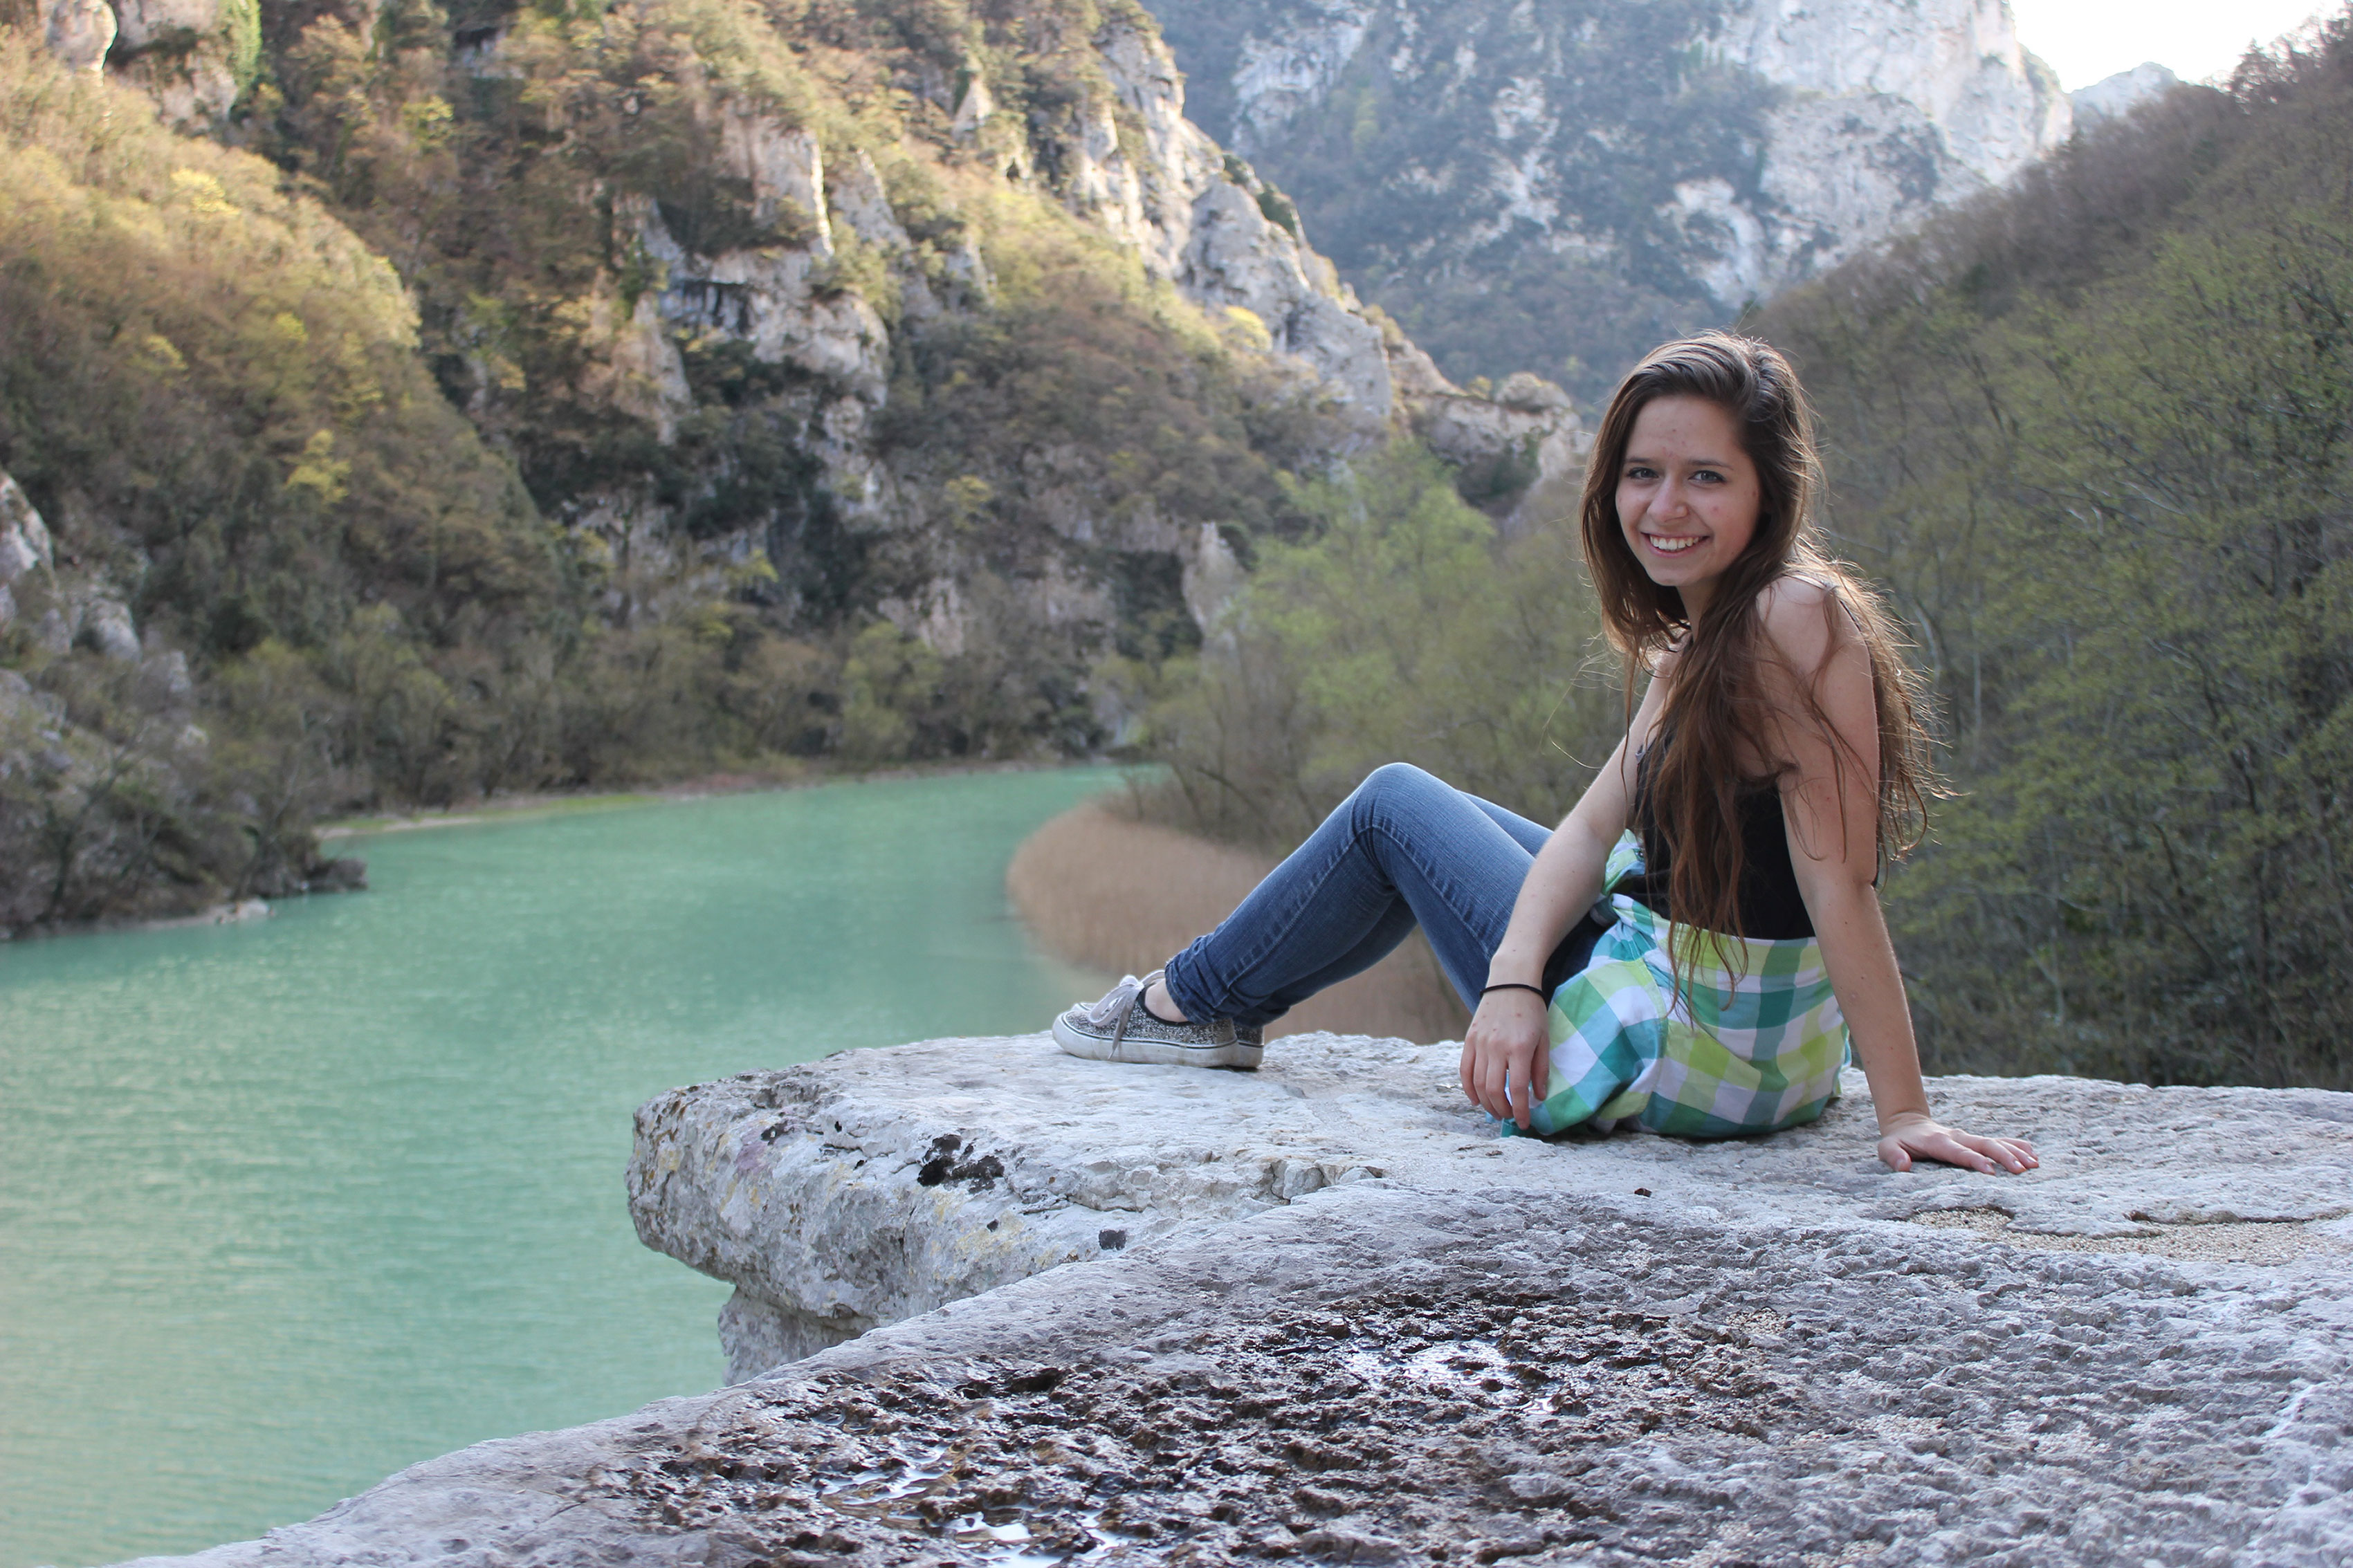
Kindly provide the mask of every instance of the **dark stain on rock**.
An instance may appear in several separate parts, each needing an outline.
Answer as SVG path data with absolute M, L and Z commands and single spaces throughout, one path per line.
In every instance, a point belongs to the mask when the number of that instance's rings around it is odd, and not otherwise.
M 919 1184 L 929 1187 L 953 1183 L 969 1184 L 976 1191 L 988 1191 L 1004 1173 L 1002 1163 L 994 1155 L 978 1155 L 958 1163 L 951 1151 L 936 1153 L 920 1168 L 917 1177 Z M 953 1145 L 961 1142 L 947 1134 L 945 1140 Z M 934 1148 L 937 1149 L 941 1141 L 934 1141 Z
M 960 1398 L 968 1402 L 997 1399 L 1048 1393 L 1068 1379 L 1071 1371 L 1058 1366 L 1042 1365 L 1025 1368 L 1008 1367 L 997 1372 L 995 1375 L 973 1379 L 959 1384 L 955 1391 Z
M 1008 1371 L 995 1380 L 994 1392 L 1000 1396 L 1044 1394 L 1057 1388 L 1071 1375 L 1067 1368 L 1043 1365 L 1024 1371 Z

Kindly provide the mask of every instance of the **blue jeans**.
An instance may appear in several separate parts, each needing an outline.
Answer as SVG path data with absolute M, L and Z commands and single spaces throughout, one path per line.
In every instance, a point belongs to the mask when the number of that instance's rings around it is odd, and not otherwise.
M 1464 1005 L 1474 1009 L 1493 953 L 1504 937 L 1522 881 L 1550 831 L 1408 764 L 1391 763 L 1376 771 L 1219 926 L 1167 962 L 1165 981 L 1176 1005 L 1192 1020 L 1225 1017 L 1248 1026 L 1271 1022 L 1306 997 L 1368 967 L 1393 950 L 1419 923 Z M 1604 928 L 1588 915 L 1581 919 L 1548 960 L 1542 981 L 1547 993 L 1583 967 Z

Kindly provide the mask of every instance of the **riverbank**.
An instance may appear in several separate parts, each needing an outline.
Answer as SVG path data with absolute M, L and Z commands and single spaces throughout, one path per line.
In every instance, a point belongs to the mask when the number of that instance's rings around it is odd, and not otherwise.
M 1069 963 L 1112 973 L 1146 973 L 1224 918 L 1274 865 L 1276 859 L 1134 818 L 1111 796 L 1083 803 L 1048 822 L 1021 845 L 1006 872 L 1007 891 L 1017 911 L 1047 950 Z M 1469 1018 L 1419 931 L 1375 967 L 1317 995 L 1268 1028 L 1270 1038 L 1311 1032 L 1369 1035 L 1423 1042 L 1460 1038 Z
M 833 770 L 814 766 L 755 773 L 723 772 L 637 790 L 603 792 L 507 792 L 464 805 L 417 812 L 332 819 L 312 829 L 322 842 L 347 837 L 515 821 L 543 816 L 739 795 L 809 788 L 830 784 L 1049 771 L 1093 764 L 1060 759 L 902 765 L 866 771 Z
M 309 831 L 321 846 L 356 837 L 525 821 L 646 805 L 849 784 L 1057 771 L 1098 764 L 1056 759 L 909 764 L 863 771 L 800 764 L 755 772 L 722 772 L 629 791 L 506 793 L 449 807 L 332 819 L 312 826 Z M 364 861 L 322 858 L 318 867 L 325 873 L 294 893 L 229 900 L 161 914 L 123 913 L 83 921 L 39 922 L 13 927 L 0 923 L 0 943 L 60 937 L 111 934 L 229 924 L 268 917 L 269 901 L 341 891 L 364 891 Z

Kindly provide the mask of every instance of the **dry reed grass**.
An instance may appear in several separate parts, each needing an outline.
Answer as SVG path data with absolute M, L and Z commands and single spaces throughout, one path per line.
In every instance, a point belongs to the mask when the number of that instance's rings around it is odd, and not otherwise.
M 1020 846 L 1007 871 L 1007 888 L 1016 910 L 1043 944 L 1069 962 L 1113 973 L 1147 973 L 1222 920 L 1275 863 L 1271 858 L 1215 843 L 1127 816 L 1101 800 L 1082 804 L 1048 822 Z M 1267 1030 L 1270 1037 L 1320 1030 L 1401 1037 L 1424 1043 L 1461 1037 L 1468 1017 L 1419 932 L 1377 965 L 1302 1004 Z

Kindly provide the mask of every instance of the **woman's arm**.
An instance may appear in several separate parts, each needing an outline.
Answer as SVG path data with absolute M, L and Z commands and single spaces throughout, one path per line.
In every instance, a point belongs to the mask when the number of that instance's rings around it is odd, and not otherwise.
M 1504 939 L 1492 958 L 1487 983 L 1541 987 L 1545 964 L 1571 926 L 1599 898 L 1609 856 L 1631 817 L 1633 751 L 1648 740 L 1663 704 L 1667 662 L 1662 659 L 1628 733 L 1568 816 L 1547 839 L 1524 879 Z M 1461 1054 L 1461 1079 L 1465 1096 L 1493 1116 L 1511 1119 L 1525 1130 L 1550 1079 L 1548 999 L 1530 989 L 1493 991 L 1479 1000 Z
M 1879 737 L 1869 655 L 1827 588 L 1786 578 L 1766 593 L 1759 607 L 1765 638 L 1775 656 L 1766 670 L 1767 691 L 1778 718 L 1772 747 L 1787 767 L 1781 791 L 1791 864 L 1857 1055 L 1870 1085 L 1881 1131 L 1879 1155 L 1893 1170 L 1909 1170 L 1916 1156 L 1977 1170 L 2020 1172 L 2038 1165 L 2031 1146 L 2021 1140 L 1977 1136 L 1937 1123 L 1930 1114 L 1902 979 L 1876 894 Z M 1820 671 L 1815 695 L 1841 743 L 1833 745 L 1807 710 L 1798 683 L 1800 671 Z

